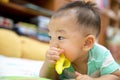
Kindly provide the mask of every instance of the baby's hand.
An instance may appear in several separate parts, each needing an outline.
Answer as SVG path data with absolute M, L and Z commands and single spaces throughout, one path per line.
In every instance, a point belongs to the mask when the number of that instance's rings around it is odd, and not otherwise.
M 60 58 L 60 54 L 64 52 L 63 51 L 62 49 L 59 49 L 55 47 L 52 47 L 47 51 L 46 56 L 46 61 L 50 63 L 51 64 L 55 64 L 58 59 Z
M 87 75 L 83 75 L 77 72 L 75 72 L 76 76 L 76 79 L 74 80 L 94 80 L 92 78 Z
M 50 47 L 48 51 L 46 53 L 46 58 L 42 67 L 40 71 L 40 76 L 42 77 L 46 77 L 52 79 L 54 79 L 55 80 L 57 76 L 57 74 L 55 70 L 55 66 L 56 62 L 60 57 L 59 55 L 64 52 L 63 51 L 62 49 L 59 49 L 55 47 Z

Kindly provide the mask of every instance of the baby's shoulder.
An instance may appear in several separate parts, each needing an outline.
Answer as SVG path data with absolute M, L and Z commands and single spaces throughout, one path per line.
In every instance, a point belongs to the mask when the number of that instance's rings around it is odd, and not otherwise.
M 93 47 L 89 52 L 89 57 L 96 59 L 99 59 L 97 60 L 101 59 L 105 60 L 103 59 L 109 55 L 111 55 L 110 51 L 105 47 L 97 43 L 95 43 Z
M 102 52 L 100 51 L 104 52 L 109 51 L 106 47 L 97 43 L 95 43 L 92 49 L 96 51 L 99 51 Z
M 110 51 L 105 47 L 104 46 L 97 43 L 96 42 L 91 50 L 92 53 L 100 55 L 105 55 L 105 53 L 110 53 Z

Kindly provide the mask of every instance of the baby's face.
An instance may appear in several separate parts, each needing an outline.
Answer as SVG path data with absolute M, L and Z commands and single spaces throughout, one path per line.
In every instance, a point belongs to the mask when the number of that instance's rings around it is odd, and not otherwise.
M 80 56 L 81 56 L 83 52 L 83 48 L 82 50 L 84 43 L 84 38 L 85 38 L 82 34 L 81 35 L 82 31 L 76 22 L 75 17 L 73 16 L 66 16 L 62 17 L 52 18 L 49 24 L 49 35 L 51 38 L 50 42 L 50 46 L 59 48 L 64 49 L 65 53 L 65 55 L 70 61 L 74 61 L 75 60 Z

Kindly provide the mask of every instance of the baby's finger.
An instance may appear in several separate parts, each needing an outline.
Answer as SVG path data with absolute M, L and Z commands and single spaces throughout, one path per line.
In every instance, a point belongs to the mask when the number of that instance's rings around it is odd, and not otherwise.
M 58 60 L 59 58 L 59 53 L 55 51 L 48 51 L 46 55 L 46 58 L 50 60 Z
M 50 47 L 51 50 L 58 51 L 59 53 L 60 49 L 58 48 L 54 47 Z
M 77 75 L 76 80 L 85 80 L 83 76 L 78 76 Z
M 59 48 L 53 47 L 51 47 L 51 50 L 58 51 L 56 52 L 63 53 L 64 51 L 64 50 Z
M 83 80 L 83 78 L 82 74 L 78 73 L 80 72 L 75 71 L 76 79 L 77 80 Z
M 79 73 L 80 72 L 75 71 L 75 75 L 78 76 L 83 75 Z
M 61 56 L 56 55 L 52 55 L 48 58 L 51 60 L 57 61 L 60 57 Z
M 88 75 L 80 75 L 76 77 L 76 80 L 94 80 L 88 76 Z
M 48 50 L 46 55 L 58 55 L 59 57 L 60 52 L 52 50 Z

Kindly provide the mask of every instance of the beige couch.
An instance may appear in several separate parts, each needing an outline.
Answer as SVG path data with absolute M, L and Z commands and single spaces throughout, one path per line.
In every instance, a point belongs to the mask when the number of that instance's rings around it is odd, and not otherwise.
M 11 57 L 24 58 L 36 60 L 44 60 L 45 58 L 45 53 L 49 46 L 49 44 L 45 43 L 35 40 L 32 39 L 27 37 L 17 35 L 15 32 L 8 30 L 4 29 L 0 29 L 0 55 L 3 55 Z

